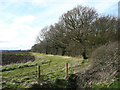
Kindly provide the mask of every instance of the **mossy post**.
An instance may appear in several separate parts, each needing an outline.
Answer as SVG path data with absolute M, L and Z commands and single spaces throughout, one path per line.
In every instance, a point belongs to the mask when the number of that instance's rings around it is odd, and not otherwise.
M 68 63 L 66 63 L 66 78 L 68 75 Z

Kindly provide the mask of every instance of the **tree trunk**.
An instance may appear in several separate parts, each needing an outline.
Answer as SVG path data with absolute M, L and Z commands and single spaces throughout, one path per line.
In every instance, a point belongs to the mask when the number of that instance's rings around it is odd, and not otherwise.
M 47 54 L 48 54 L 47 50 L 46 53 Z
M 48 50 L 46 48 L 46 54 L 48 54 Z
M 84 59 L 88 59 L 88 57 L 86 55 L 86 50 L 84 50 L 82 54 L 83 58 Z
M 66 51 L 64 49 L 62 52 L 62 56 L 64 56 Z
M 56 56 L 58 53 L 58 48 L 56 48 Z

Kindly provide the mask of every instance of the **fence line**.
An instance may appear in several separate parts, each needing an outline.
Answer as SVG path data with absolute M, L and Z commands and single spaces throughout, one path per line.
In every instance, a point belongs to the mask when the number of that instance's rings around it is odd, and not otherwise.
M 68 77 L 68 73 L 71 73 L 71 74 L 75 73 L 73 67 L 74 67 L 72 63 L 68 64 L 69 63 L 65 63 L 65 68 L 64 66 L 65 74 L 65 78 Z M 39 70 L 37 70 L 38 74 L 37 75 L 39 76 L 37 76 L 40 81 L 41 71 L 40 65 L 39 64 L 37 69 Z M 69 72 L 69 71 L 70 71 L 71 72 Z

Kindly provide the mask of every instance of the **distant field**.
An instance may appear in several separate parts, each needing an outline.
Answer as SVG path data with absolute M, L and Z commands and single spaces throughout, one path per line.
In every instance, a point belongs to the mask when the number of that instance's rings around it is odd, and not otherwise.
M 35 60 L 34 56 L 33 56 L 28 52 L 16 52 L 12 51 L 14 52 L 8 51 L 4 51 L 2 54 L 2 65 L 7 65 L 17 63 L 25 63 L 26 62 Z
M 39 64 L 41 67 L 41 80 L 47 81 L 54 82 L 55 79 L 57 78 L 61 78 L 61 79 L 65 77 L 65 63 L 68 63 L 69 65 L 69 74 L 73 73 L 77 73 L 77 71 L 81 71 L 79 70 L 83 68 L 87 65 L 88 61 L 89 60 L 83 60 L 80 58 L 76 57 L 76 58 L 64 56 L 62 57 L 63 56 L 53 55 L 48 55 L 37 53 L 30 53 L 32 55 L 35 57 L 35 60 L 29 61 L 25 63 L 12 64 L 3 66 L 2 71 L 2 77 L 3 83 L 2 81 L 3 88 L 28 88 L 32 85 L 30 84 L 37 82 L 37 78 L 38 78 L 37 76 L 38 72 L 37 72 L 38 70 L 37 69 Z M 16 56 L 18 55 L 22 55 L 21 54 L 28 56 L 25 54 L 21 53 L 17 54 L 15 53 L 13 54 L 13 53 L 9 55 L 13 55 L 12 54 Z M 63 86 L 65 85 L 61 86 L 59 87 L 65 87 Z M 29 57 L 29 53 L 28 52 L 28 55 Z

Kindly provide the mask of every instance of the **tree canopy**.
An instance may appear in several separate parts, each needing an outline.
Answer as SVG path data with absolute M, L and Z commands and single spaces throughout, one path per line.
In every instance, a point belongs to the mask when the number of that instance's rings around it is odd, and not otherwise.
M 118 22 L 119 22 L 118 18 L 117 18 L 113 16 L 100 16 L 94 8 L 87 7 L 85 6 L 81 6 L 79 5 L 61 16 L 58 22 L 53 25 L 46 27 L 41 30 L 42 32 L 37 38 L 38 43 L 33 46 L 31 50 L 34 51 L 36 51 L 42 53 L 51 54 L 62 55 L 77 56 L 82 55 L 84 59 L 88 58 L 91 53 L 91 51 L 100 46 L 113 41 L 117 41 L 118 37 Z

